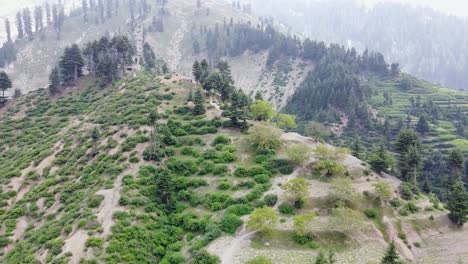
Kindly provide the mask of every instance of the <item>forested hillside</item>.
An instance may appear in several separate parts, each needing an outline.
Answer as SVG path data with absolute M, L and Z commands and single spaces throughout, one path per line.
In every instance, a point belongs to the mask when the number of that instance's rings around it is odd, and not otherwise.
M 414 7 L 398 3 L 381 3 L 369 8 L 360 5 L 355 1 L 321 1 L 295 0 L 286 2 L 279 0 L 253 0 L 252 11 L 257 15 L 274 18 L 277 22 L 285 24 L 295 33 L 330 43 L 337 43 L 363 51 L 367 48 L 380 51 L 391 61 L 398 61 L 401 65 L 403 70 L 420 78 L 455 89 L 468 89 L 468 78 L 465 74 L 468 70 L 468 54 L 465 49 L 468 42 L 468 24 L 465 19 L 447 15 L 427 8 Z
M 61 3 L 55 5 L 57 17 L 37 28 L 29 27 L 28 9 L 20 10 L 20 20 L 28 25 L 22 38 L 8 41 L 18 52 L 0 73 L 0 262 L 5 263 L 114 263 L 213 264 L 304 263 L 308 264 L 401 263 L 456 263 L 468 258 L 468 204 L 467 120 L 468 94 L 424 81 L 402 71 L 398 62 L 388 61 L 379 51 L 363 50 L 283 33 L 273 21 L 252 16 L 248 1 L 184 0 L 127 0 L 84 1 L 69 15 L 60 15 Z M 42 81 L 44 88 L 35 87 L 23 96 L 18 74 Z M 34 8 L 34 14 L 40 17 L 40 8 Z M 20 70 L 24 62 L 31 68 Z

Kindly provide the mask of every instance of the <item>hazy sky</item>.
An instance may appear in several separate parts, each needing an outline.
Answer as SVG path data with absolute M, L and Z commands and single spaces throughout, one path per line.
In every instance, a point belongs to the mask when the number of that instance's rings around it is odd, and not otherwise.
M 456 15 L 461 16 L 468 17 L 468 0 L 358 0 L 358 1 L 367 5 L 371 5 L 380 2 L 397 2 L 406 3 L 411 5 L 422 6 L 428 6 L 448 14 Z

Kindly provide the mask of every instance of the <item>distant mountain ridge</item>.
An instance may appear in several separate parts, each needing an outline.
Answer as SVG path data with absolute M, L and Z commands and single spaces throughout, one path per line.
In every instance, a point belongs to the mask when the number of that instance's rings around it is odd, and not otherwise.
M 468 72 L 468 53 L 465 48 L 468 44 L 468 22 L 464 19 L 440 13 L 428 8 L 418 8 L 398 3 L 384 3 L 378 4 L 368 9 L 352 1 L 312 1 L 294 0 L 286 2 L 277 0 L 264 1 L 254 0 L 252 9 L 254 13 L 267 17 L 272 17 L 279 22 L 285 24 L 291 28 L 293 32 L 330 43 L 338 43 L 362 50 L 367 48 L 381 52 L 391 61 L 399 61 L 403 70 L 423 79 L 457 89 L 468 89 L 468 76 L 464 73 Z

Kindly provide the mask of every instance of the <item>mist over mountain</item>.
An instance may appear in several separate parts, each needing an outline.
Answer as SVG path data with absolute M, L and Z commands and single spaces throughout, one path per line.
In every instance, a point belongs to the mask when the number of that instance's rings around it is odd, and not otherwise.
M 354 47 L 361 51 L 367 48 L 382 52 L 390 62 L 399 62 L 403 70 L 424 79 L 458 89 L 468 89 L 468 53 L 466 49 L 468 45 L 468 23 L 465 19 L 436 11 L 432 9 L 390 2 L 379 3 L 372 6 L 365 6 L 353 1 L 312 1 L 294 0 L 285 2 L 277 0 L 261 1 L 253 1 L 253 11 L 262 16 L 270 16 L 290 27 L 292 33 L 302 34 L 313 39 Z

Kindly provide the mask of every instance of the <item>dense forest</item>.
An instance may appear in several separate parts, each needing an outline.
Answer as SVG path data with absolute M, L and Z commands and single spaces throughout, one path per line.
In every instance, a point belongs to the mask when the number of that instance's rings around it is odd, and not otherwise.
M 279 22 L 289 25 L 293 31 L 315 39 L 323 40 L 329 43 L 339 43 L 345 45 L 350 45 L 360 50 L 368 48 L 382 52 L 386 57 L 399 62 L 403 70 L 421 78 L 453 88 L 468 90 L 468 79 L 465 74 L 468 70 L 468 54 L 465 49 L 468 42 L 468 24 L 465 19 L 440 13 L 428 8 L 424 9 L 398 3 L 380 3 L 371 8 L 367 8 L 354 1 L 313 1 L 295 0 L 286 2 L 277 0 L 261 1 L 253 1 L 253 12 L 268 17 L 272 16 Z

